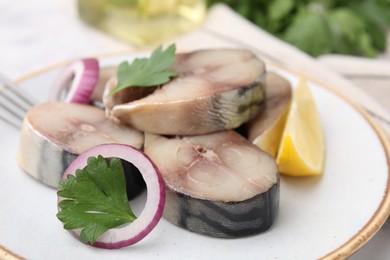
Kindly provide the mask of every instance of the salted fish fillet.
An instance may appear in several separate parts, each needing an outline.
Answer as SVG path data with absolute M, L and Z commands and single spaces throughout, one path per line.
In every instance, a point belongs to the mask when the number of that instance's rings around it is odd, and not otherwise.
M 247 134 L 248 140 L 252 142 L 270 154 L 275 158 L 278 150 L 288 113 L 292 97 L 292 88 L 289 82 L 281 76 L 272 72 L 267 72 L 266 88 L 266 92 L 263 110 L 256 116 L 246 123 Z
M 195 232 L 215 237 L 228 238 L 239 237 L 264 231 L 271 227 L 277 215 L 279 202 L 279 174 L 274 158 L 232 130 L 197 136 L 184 136 L 172 138 L 146 133 L 144 151 L 156 164 L 160 170 L 166 185 L 166 205 L 164 211 L 164 218 L 176 225 Z
M 143 133 L 129 127 L 121 126 L 114 123 L 110 120 L 106 118 L 104 111 L 96 107 L 78 104 L 54 102 L 52 103 L 41 103 L 31 108 L 27 113 L 24 120 L 21 133 L 17 157 L 17 161 L 20 167 L 27 173 L 42 183 L 52 187 L 57 188 L 58 182 L 69 165 L 80 153 L 96 145 L 108 143 L 119 143 L 131 145 L 140 149 L 143 145 L 144 137 Z
M 122 123 L 127 124 L 143 131 L 159 134 L 172 135 L 195 135 L 236 128 L 256 115 L 261 109 L 265 93 L 265 64 L 250 51 L 241 49 L 207 49 L 177 55 L 176 61 L 171 68 L 179 74 L 176 78 L 158 88 L 152 93 L 136 100 L 120 103 L 114 100 L 124 100 L 114 95 L 110 96 L 108 91 L 104 95 L 103 101 L 106 106 L 106 110 L 109 117 Z M 117 80 L 110 80 L 106 86 L 107 90 L 112 90 Z M 120 92 L 116 95 L 126 95 Z

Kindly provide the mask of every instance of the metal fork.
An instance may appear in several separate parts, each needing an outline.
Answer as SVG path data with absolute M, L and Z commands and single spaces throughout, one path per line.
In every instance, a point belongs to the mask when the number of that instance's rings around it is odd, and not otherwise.
M 5 76 L 0 73 L 0 120 L 1 120 L 18 129 L 20 129 L 24 118 L 24 116 L 28 109 L 35 104 L 32 98 L 27 96 L 25 93 L 21 92 L 20 88 Z

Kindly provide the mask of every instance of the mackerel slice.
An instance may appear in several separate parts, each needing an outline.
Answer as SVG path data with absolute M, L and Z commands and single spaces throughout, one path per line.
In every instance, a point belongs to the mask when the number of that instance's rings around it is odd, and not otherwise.
M 261 232 L 270 228 L 276 218 L 279 202 L 279 174 L 274 158 L 233 131 L 224 131 L 205 135 L 169 138 L 157 135 L 145 134 L 145 151 L 158 166 L 166 184 L 166 204 L 164 212 L 164 217 L 173 224 L 195 232 L 215 237 L 228 238 L 240 237 Z
M 26 115 L 23 124 L 17 156 L 17 161 L 20 167 L 27 173 L 39 181 L 49 186 L 57 188 L 59 180 L 62 176 L 65 170 L 78 154 L 96 145 L 108 143 L 118 143 L 131 145 L 137 148 L 142 148 L 144 139 L 143 133 L 128 127 L 118 125 L 106 118 L 104 111 L 92 106 L 68 103 L 41 103 L 30 109 Z
M 196 51 L 177 55 L 176 61 L 171 68 L 179 73 L 177 77 L 157 89 L 152 93 L 138 99 L 126 101 L 121 95 L 129 96 L 126 90 L 111 96 L 107 93 L 116 86 L 116 79 L 109 80 L 103 100 L 105 104 L 108 116 L 115 120 L 143 131 L 159 134 L 172 135 L 195 135 L 236 128 L 256 115 L 261 109 L 265 93 L 265 64 L 250 51 L 241 49 L 210 49 Z
M 264 104 L 264 108 L 261 112 L 248 122 L 246 124 L 248 140 L 252 142 L 276 158 L 276 154 L 278 150 L 288 113 L 292 97 L 292 89 L 290 84 L 287 80 L 275 73 L 269 72 L 267 73 L 266 88 L 266 95 Z

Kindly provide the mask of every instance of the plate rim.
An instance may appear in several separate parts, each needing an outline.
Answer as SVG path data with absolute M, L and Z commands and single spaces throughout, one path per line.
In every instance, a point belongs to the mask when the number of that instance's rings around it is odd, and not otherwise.
M 388 168 L 387 175 L 388 177 L 385 192 L 382 201 L 367 223 L 353 236 L 347 241 L 334 250 L 319 259 L 344 259 L 350 256 L 362 247 L 376 234 L 386 221 L 390 214 L 390 141 L 382 128 L 369 113 L 364 110 L 364 108 L 339 91 L 338 91 L 333 87 L 304 73 L 296 69 L 288 67 L 284 65 L 268 61 L 267 63 L 273 66 L 293 73 L 297 75 L 302 75 L 320 87 L 327 90 L 341 99 L 349 105 L 364 118 L 377 135 L 385 153 Z
M 266 70 L 270 66 L 292 73 L 298 76 L 302 75 L 318 86 L 334 94 L 353 108 L 357 113 L 361 115 L 377 135 L 385 154 L 387 165 L 387 180 L 385 192 L 381 202 L 378 207 L 369 220 L 359 231 L 346 242 L 319 259 L 344 259 L 350 256 L 361 248 L 379 231 L 390 215 L 390 142 L 384 131 L 371 115 L 364 110 L 364 108 L 352 100 L 344 94 L 328 84 L 309 75 L 304 72 L 286 65 L 282 64 L 262 58 L 266 66 Z M 17 85 L 55 69 L 61 68 L 75 60 L 79 59 L 84 57 L 78 57 L 76 58 L 67 60 L 49 65 L 25 74 L 13 80 Z M 108 52 L 87 56 L 99 59 L 112 58 L 118 56 L 126 56 L 135 55 L 151 51 L 150 47 L 145 49 Z M 4 260 L 25 259 L 0 244 L 0 257 L 4 257 Z M 183 52 L 183 48 L 178 51 Z

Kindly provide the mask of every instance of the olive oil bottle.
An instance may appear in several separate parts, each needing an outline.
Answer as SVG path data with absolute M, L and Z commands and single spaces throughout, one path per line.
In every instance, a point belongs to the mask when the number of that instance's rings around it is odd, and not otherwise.
M 206 0 L 78 0 L 78 10 L 80 18 L 87 23 L 121 40 L 129 43 L 135 46 L 145 46 L 158 44 L 179 34 L 193 29 L 201 23 L 205 15 L 206 9 Z

